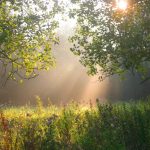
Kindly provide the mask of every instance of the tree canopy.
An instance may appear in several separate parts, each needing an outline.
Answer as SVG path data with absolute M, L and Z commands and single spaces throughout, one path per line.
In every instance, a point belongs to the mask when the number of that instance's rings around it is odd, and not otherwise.
M 62 10 L 61 6 L 58 1 L 52 0 L 1 0 L 0 3 L 0 61 L 1 71 L 0 73 L 1 77 L 7 76 L 7 79 L 12 79 L 16 80 L 19 78 L 26 78 L 28 79 L 37 76 L 37 70 L 43 69 L 47 70 L 55 64 L 55 60 L 51 52 L 52 45 L 58 43 L 58 40 L 55 34 L 55 30 L 58 26 L 58 22 L 56 19 L 57 14 Z
M 149 75 L 148 75 L 150 67 L 149 63 L 150 61 L 150 0 L 127 0 L 128 4 L 127 9 L 123 10 L 117 7 L 116 0 L 81 0 L 83 1 L 76 0 L 72 0 L 73 4 L 78 6 L 70 11 L 70 17 L 77 18 L 77 27 L 75 35 L 70 40 L 75 44 L 71 49 L 75 54 L 80 56 L 80 60 L 82 64 L 88 68 L 88 73 L 93 75 L 98 74 L 101 81 L 106 77 L 116 74 L 122 75 L 129 71 L 133 73 L 140 73 L 143 79 L 149 78 Z
M 144 79 L 149 79 L 150 57 L 150 4 L 149 0 L 125 0 L 129 3 L 127 9 L 121 9 L 117 7 L 116 0 L 71 0 L 73 8 L 70 12 L 70 17 L 77 18 L 77 28 L 75 33 L 71 40 L 75 45 L 70 49 L 77 55 L 79 55 L 81 63 L 88 68 L 88 73 L 92 75 L 98 74 L 101 81 L 106 77 L 116 74 L 122 75 L 129 71 L 133 73 L 139 72 Z M 60 1 L 56 0 L 0 0 L 0 63 L 1 69 L 0 76 L 3 77 L 7 75 L 7 79 L 12 79 L 25 78 L 29 79 L 37 76 L 37 71 L 43 69 L 47 70 L 55 64 L 55 60 L 51 52 L 52 45 L 58 43 L 58 40 L 55 34 L 55 30 L 58 26 L 57 16 L 63 9 Z

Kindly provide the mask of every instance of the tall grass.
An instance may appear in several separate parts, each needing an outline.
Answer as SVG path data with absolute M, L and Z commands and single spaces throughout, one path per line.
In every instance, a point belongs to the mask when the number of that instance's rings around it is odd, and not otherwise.
M 39 99 L 37 107 L 24 107 L 16 108 L 18 107 L 5 108 L 1 109 L 0 114 L 0 150 L 150 150 L 150 102 L 148 101 L 144 102 L 115 104 L 101 104 L 97 102 L 97 106 L 95 107 L 84 108 L 78 104 L 74 103 L 62 108 L 58 108 L 50 104 L 48 107 L 43 107 Z

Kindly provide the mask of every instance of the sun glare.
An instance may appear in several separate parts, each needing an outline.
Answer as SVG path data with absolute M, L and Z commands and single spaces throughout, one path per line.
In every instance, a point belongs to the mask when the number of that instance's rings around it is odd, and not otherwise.
M 126 0 L 116 0 L 117 6 L 118 8 L 122 10 L 126 10 L 128 6 L 128 4 Z

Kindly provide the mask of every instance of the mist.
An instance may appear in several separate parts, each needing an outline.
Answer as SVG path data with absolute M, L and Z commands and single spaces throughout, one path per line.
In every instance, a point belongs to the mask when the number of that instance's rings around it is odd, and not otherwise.
M 97 98 L 102 102 L 110 101 L 112 102 L 129 100 L 134 99 L 139 99 L 145 97 L 149 95 L 149 82 L 143 83 L 145 84 L 140 84 L 140 79 L 138 75 L 132 76 L 134 75 L 128 74 L 126 76 L 126 80 L 121 80 L 119 77 L 115 76 L 106 79 L 102 82 L 99 82 L 97 76 L 88 76 L 86 68 L 81 65 L 77 56 L 76 56 L 70 51 L 71 43 L 68 42 L 68 37 L 74 32 L 73 30 L 75 22 L 71 21 L 68 23 L 63 23 L 60 27 L 58 31 L 58 35 L 60 38 L 60 44 L 53 47 L 53 54 L 56 59 L 56 67 L 51 69 L 50 71 L 41 71 L 38 77 L 34 79 L 29 80 L 25 80 L 23 84 L 18 84 L 13 81 L 8 81 L 5 87 L 0 88 L 0 103 L 9 103 L 17 105 L 32 104 L 36 103 L 35 97 L 38 95 L 45 105 L 49 99 L 53 104 L 62 105 L 67 103 L 73 100 L 78 102 L 85 103 L 89 103 L 89 101 L 95 102 Z

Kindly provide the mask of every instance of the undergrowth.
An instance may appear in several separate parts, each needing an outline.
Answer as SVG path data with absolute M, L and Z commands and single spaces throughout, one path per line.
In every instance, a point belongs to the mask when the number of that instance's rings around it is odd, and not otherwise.
M 150 150 L 150 101 L 133 103 L 104 104 L 100 104 L 98 101 L 96 107 L 92 107 L 86 108 L 79 105 L 75 103 L 72 103 L 67 106 L 60 108 L 50 105 L 47 107 L 43 107 L 39 98 L 37 107 L 31 107 L 27 106 L 23 107 L 9 107 L 1 108 L 0 113 L 0 150 Z

